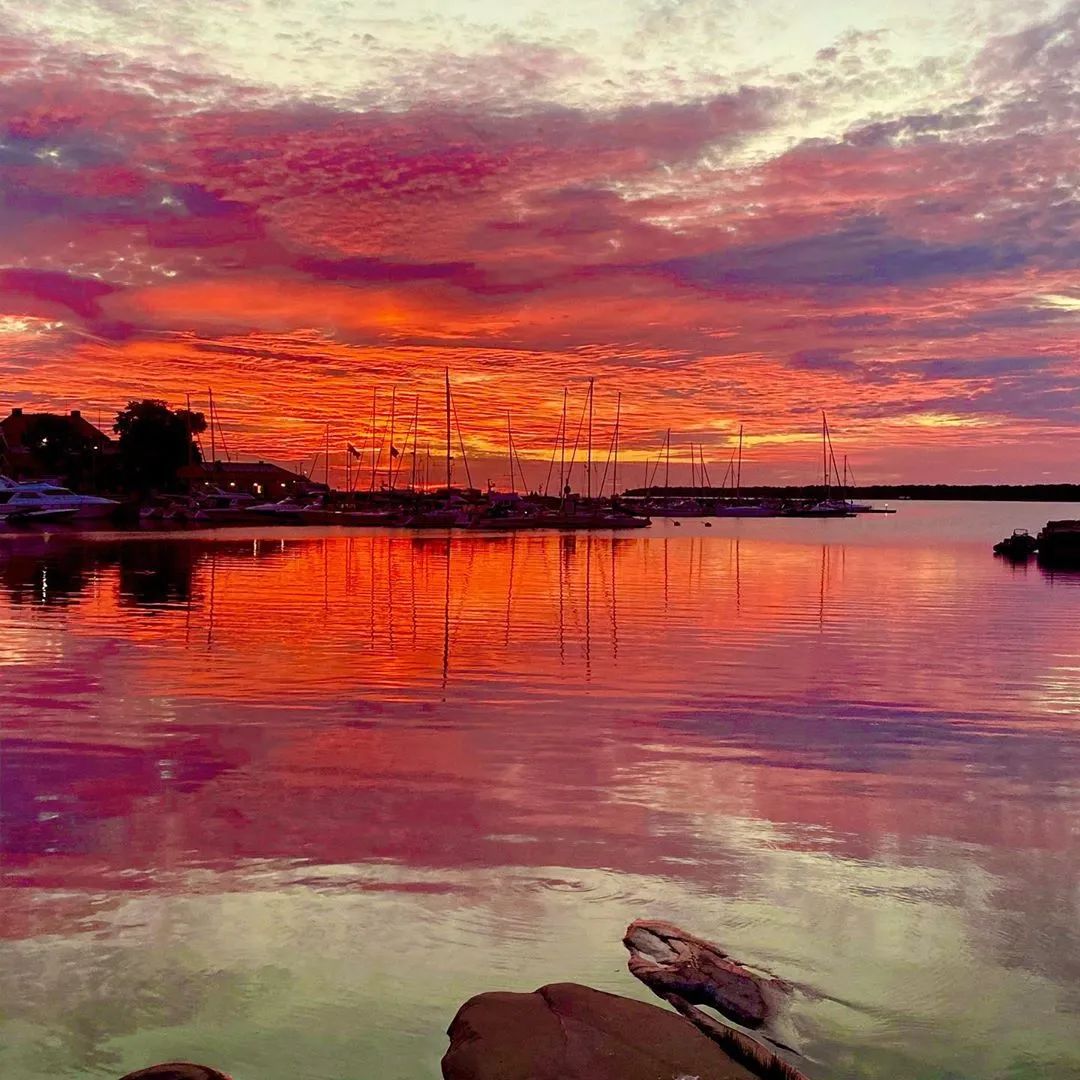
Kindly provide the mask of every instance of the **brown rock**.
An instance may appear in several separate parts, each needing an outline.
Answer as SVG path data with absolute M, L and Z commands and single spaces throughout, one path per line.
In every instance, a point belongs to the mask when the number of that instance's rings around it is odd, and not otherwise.
M 447 1031 L 452 1042 L 441 1063 L 444 1080 L 695 1080 L 751 1080 L 756 1074 L 734 1060 L 680 1016 L 664 1009 L 571 983 L 546 985 L 533 993 L 484 993 L 462 1005 Z
M 180 1062 L 171 1062 L 151 1066 L 125 1075 L 121 1080 L 231 1080 L 226 1074 L 211 1068 L 195 1064 Z
M 624 943 L 630 953 L 629 971 L 663 998 L 673 993 L 693 1004 L 709 1006 L 743 1026 L 755 1029 L 763 1027 L 781 1012 L 791 987 L 782 980 L 753 970 L 735 960 L 714 943 L 695 936 L 669 923 L 657 920 L 637 920 L 629 926 L 624 937 Z

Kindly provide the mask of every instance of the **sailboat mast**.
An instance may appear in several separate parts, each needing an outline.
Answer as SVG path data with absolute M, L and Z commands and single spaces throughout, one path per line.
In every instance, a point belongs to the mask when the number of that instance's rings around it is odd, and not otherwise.
M 391 413 L 389 431 L 389 444 L 387 474 L 387 488 L 392 491 L 394 486 L 393 463 L 394 465 L 394 443 L 395 421 L 396 399 L 396 386 L 392 388 L 392 396 Z
M 216 455 L 215 420 L 215 414 L 212 389 L 208 389 L 210 418 L 211 450 L 211 464 L 215 465 L 217 460 Z
M 514 483 L 514 465 L 513 446 L 510 410 L 507 410 L 506 416 L 507 424 L 508 452 L 510 471 L 510 490 L 512 494 L 516 491 Z
M 587 451 L 587 463 L 586 467 L 587 475 L 587 499 L 591 499 L 592 479 L 592 446 L 593 424 L 594 380 L 590 377 L 589 386 L 589 417 Z
M 445 370 L 445 401 L 446 423 L 446 483 L 448 500 L 450 495 L 451 479 L 451 409 L 450 388 L 449 371 L 448 366 Z
M 741 498 L 741 472 L 743 451 L 744 431 L 744 425 L 740 422 L 738 449 L 737 471 L 736 476 L 737 499 Z
M 325 427 L 324 450 L 324 483 L 328 492 L 330 488 L 329 465 L 330 454 L 329 451 L 329 438 L 330 426 L 328 421 Z
M 665 468 L 665 498 L 670 498 L 670 442 L 671 430 L 669 427 L 666 432 L 665 447 L 665 457 L 666 461 Z
M 830 491 L 830 484 L 828 454 L 827 435 L 827 424 L 825 411 L 822 409 L 822 429 L 823 451 L 823 476 L 825 495 L 825 499 L 828 499 Z
M 417 483 L 417 454 L 418 432 L 418 407 L 419 397 L 417 393 L 414 402 L 413 435 L 412 458 L 410 485 L 411 489 L 415 491 Z
M 372 404 L 371 436 L 372 446 L 371 452 L 372 456 L 370 491 L 374 493 L 376 480 L 377 460 L 376 447 L 375 443 L 376 437 L 377 411 L 377 387 L 373 387 Z
M 612 501 L 617 497 L 617 477 L 621 411 L 621 390 L 617 394 L 617 407 L 615 425 L 613 457 L 612 484 Z
M 564 385 L 560 447 L 560 485 L 559 494 L 560 502 L 564 498 L 566 482 L 565 471 L 567 424 L 567 412 L 568 388 Z

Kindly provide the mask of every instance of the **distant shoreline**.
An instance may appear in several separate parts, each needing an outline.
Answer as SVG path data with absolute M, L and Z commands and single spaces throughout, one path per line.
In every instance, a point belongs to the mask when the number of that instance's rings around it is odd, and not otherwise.
M 1080 484 L 1000 485 L 943 485 L 898 484 L 894 485 L 862 485 L 843 488 L 843 496 L 849 498 L 888 500 L 904 499 L 938 501 L 1063 502 L 1080 502 Z M 811 499 L 821 498 L 822 485 L 798 486 L 743 486 L 740 493 L 743 498 Z M 687 486 L 672 486 L 668 488 L 654 486 L 648 489 L 640 487 L 629 489 L 623 494 L 628 497 L 652 496 L 707 497 L 732 497 L 731 488 L 698 488 Z

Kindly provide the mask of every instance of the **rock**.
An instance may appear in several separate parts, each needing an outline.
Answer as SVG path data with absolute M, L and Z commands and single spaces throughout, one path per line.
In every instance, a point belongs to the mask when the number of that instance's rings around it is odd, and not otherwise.
M 671 923 L 655 920 L 638 920 L 629 925 L 623 941 L 630 954 L 628 966 L 631 973 L 695 1024 L 704 1033 L 728 1051 L 750 1055 L 761 1069 L 774 1054 L 753 1040 L 695 1008 L 700 1005 L 711 1007 L 724 1017 L 754 1031 L 779 1048 L 797 1053 L 798 1036 L 787 1009 L 792 985 L 768 973 L 755 971 L 730 957 L 719 945 L 690 934 Z M 770 1065 L 798 1076 L 796 1070 L 778 1058 Z
M 547 985 L 532 993 L 484 993 L 467 1001 L 459 1010 L 448 1030 L 451 1043 L 441 1063 L 444 1080 L 699 1080 L 748 1080 L 759 1075 L 733 1059 L 686 1020 L 662 1008 L 570 983 Z
M 227 1075 L 217 1070 L 204 1066 L 182 1062 L 172 1062 L 154 1065 L 125 1075 L 119 1080 L 231 1080 Z
M 694 936 L 669 923 L 656 920 L 637 920 L 629 926 L 624 937 L 624 944 L 631 954 L 628 964 L 630 972 L 661 997 L 674 993 L 690 1003 L 709 1006 L 737 1023 L 752 1029 L 762 1028 L 780 1012 L 790 991 L 789 985 L 780 979 L 756 972 L 734 960 L 716 944 Z

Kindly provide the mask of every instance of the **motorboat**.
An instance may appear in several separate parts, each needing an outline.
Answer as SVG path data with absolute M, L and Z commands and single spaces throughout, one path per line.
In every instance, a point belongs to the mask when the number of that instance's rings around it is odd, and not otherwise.
M 473 515 L 466 509 L 452 505 L 421 510 L 405 518 L 403 523 L 406 528 L 444 528 L 467 527 L 473 522 Z
M 730 504 L 718 503 L 711 512 L 712 517 L 733 518 L 752 518 L 775 517 L 781 512 L 775 508 L 762 504 Z
M 117 501 L 97 496 L 79 494 L 68 488 L 47 482 L 19 482 L 0 476 L 0 518 L 30 520 L 29 514 L 36 520 L 100 520 L 111 516 L 120 505 Z
M 704 504 L 694 499 L 656 499 L 645 501 L 644 509 L 648 515 L 662 517 L 676 517 L 687 518 L 712 516 L 712 511 Z
M 21 508 L 17 507 L 9 508 L 4 502 L 4 493 L 0 492 L 0 524 L 6 525 L 39 524 L 72 520 L 78 511 L 74 508 L 41 508 L 29 504 Z
M 628 529 L 649 527 L 652 523 L 650 517 L 615 509 L 601 507 L 597 508 L 576 507 L 562 512 L 551 515 L 548 523 L 551 527 L 563 530 L 585 530 Z
M 849 507 L 847 503 L 837 500 L 826 500 L 816 503 L 790 505 L 783 510 L 780 516 L 791 517 L 843 518 L 856 516 L 856 512 Z
M 227 492 L 216 490 L 199 494 L 195 499 L 192 511 L 189 516 L 190 521 L 199 525 L 239 525 L 266 524 L 267 519 L 265 515 L 252 512 L 252 508 L 256 503 L 255 496 L 241 492 Z
M 1012 534 L 995 544 L 993 549 L 995 554 L 1004 556 L 1013 559 L 1025 559 L 1034 554 L 1039 545 L 1035 537 L 1031 536 L 1027 529 L 1013 529 Z
M 352 527 L 372 527 L 401 525 L 405 520 L 401 511 L 397 509 L 371 509 L 367 510 L 344 510 L 337 514 L 335 524 Z
M 247 508 L 251 514 L 258 515 L 271 523 L 294 525 L 338 525 L 343 524 L 341 513 L 328 508 L 317 501 L 303 502 L 292 496 L 276 502 L 254 504 Z

